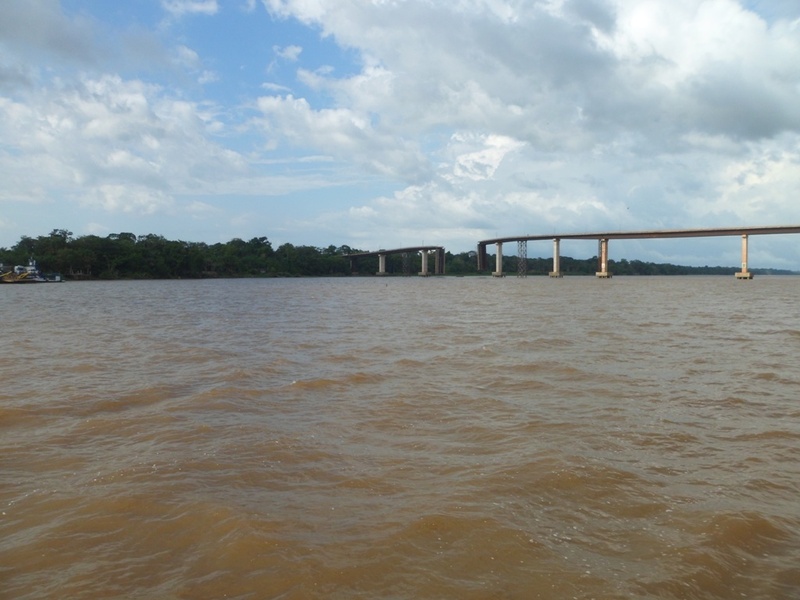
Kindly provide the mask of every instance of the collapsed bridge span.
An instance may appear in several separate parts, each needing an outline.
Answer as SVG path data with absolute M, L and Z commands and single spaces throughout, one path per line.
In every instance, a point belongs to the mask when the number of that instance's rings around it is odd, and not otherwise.
M 400 254 L 404 256 L 404 268 L 407 264 L 407 257 L 418 252 L 421 256 L 421 269 L 419 273 L 420 276 L 427 276 L 431 275 L 428 265 L 429 254 L 433 254 L 434 262 L 432 275 L 444 275 L 445 271 L 445 251 L 443 246 L 414 246 L 388 250 L 383 249 L 372 252 L 366 252 L 354 253 L 345 255 L 350 261 L 351 270 L 353 270 L 354 262 L 363 257 L 367 257 L 378 256 L 379 265 L 377 275 L 386 275 L 386 255 Z

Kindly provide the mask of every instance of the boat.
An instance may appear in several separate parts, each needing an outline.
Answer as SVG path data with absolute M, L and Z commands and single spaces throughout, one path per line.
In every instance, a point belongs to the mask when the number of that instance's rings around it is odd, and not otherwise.
M 44 276 L 38 268 L 34 259 L 30 258 L 27 266 L 17 265 L 11 270 L 4 273 L 0 274 L 0 283 L 41 283 L 51 281 L 61 281 L 60 275 L 55 279 L 50 280 Z

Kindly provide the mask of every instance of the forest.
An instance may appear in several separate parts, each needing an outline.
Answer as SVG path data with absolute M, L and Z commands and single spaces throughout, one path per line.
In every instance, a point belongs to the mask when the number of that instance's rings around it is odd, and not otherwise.
M 224 243 L 210 244 L 167 239 L 160 235 L 150 234 L 137 236 L 132 233 L 117 233 L 104 236 L 90 235 L 75 237 L 69 230 L 57 229 L 36 238 L 24 236 L 12 248 L 0 248 L 0 262 L 5 270 L 16 265 L 25 265 L 32 258 L 44 273 L 59 273 L 68 280 L 229 278 L 238 277 L 296 277 L 374 275 L 378 269 L 378 257 L 365 257 L 352 261 L 345 255 L 364 251 L 347 246 L 330 246 L 322 248 L 284 243 L 275 249 L 266 237 L 253 238 L 247 241 L 236 238 Z M 738 270 L 734 267 L 691 267 L 623 259 L 609 261 L 609 271 L 614 275 L 671 275 L 708 274 L 731 275 Z M 475 251 L 454 254 L 446 252 L 446 274 L 460 276 L 488 274 L 477 270 Z M 418 273 L 421 268 L 421 257 L 416 254 L 386 256 L 387 275 L 409 275 Z M 566 275 L 594 275 L 598 269 L 596 256 L 584 260 L 561 256 L 561 271 Z M 527 276 L 547 275 L 552 267 L 552 258 L 527 258 Z M 508 256 L 503 259 L 503 270 L 509 277 L 517 274 L 517 256 Z M 751 269 L 754 273 L 788 274 L 792 271 L 768 269 Z M 494 267 L 493 256 L 488 263 Z

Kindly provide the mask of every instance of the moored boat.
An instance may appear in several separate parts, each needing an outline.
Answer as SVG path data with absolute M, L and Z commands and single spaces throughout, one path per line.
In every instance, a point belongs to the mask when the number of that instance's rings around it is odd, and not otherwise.
M 15 266 L 13 270 L 0 274 L 0 283 L 39 283 L 51 281 L 61 281 L 60 276 L 56 279 L 50 280 L 44 276 L 38 268 L 34 259 L 30 258 L 27 266 L 19 265 Z

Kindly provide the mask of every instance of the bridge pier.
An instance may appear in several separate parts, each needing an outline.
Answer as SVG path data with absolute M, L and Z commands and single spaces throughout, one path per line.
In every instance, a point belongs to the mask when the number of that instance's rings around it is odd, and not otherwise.
M 491 274 L 495 277 L 504 277 L 503 271 L 502 262 L 503 255 L 502 254 L 502 250 L 503 242 L 496 242 L 496 270 Z
M 601 238 L 599 241 L 599 271 L 595 273 L 598 278 L 610 278 L 613 276 L 608 271 L 608 238 Z
M 386 254 L 378 254 L 379 265 L 379 269 L 377 275 L 387 275 L 386 268 Z
M 748 235 L 743 233 L 742 238 L 742 271 L 735 274 L 736 279 L 740 279 L 745 280 L 753 279 L 753 275 L 748 269 Z
M 562 278 L 563 276 L 560 270 L 560 238 L 554 238 L 553 242 L 554 246 L 553 261 L 553 270 L 549 273 L 549 277 L 554 278 Z
M 425 277 L 429 276 L 428 267 L 428 250 L 420 250 L 421 258 L 421 271 L 418 275 Z

